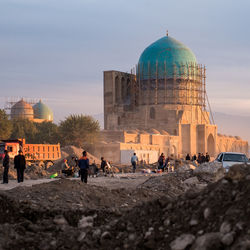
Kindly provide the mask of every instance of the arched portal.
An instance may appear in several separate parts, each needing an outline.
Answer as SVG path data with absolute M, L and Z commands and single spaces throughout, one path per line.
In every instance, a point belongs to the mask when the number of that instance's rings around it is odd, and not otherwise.
M 126 82 L 124 77 L 122 77 L 121 80 L 121 91 L 122 101 L 125 102 L 127 93 L 127 89 Z
M 120 101 L 121 96 L 120 98 L 121 95 L 121 87 L 120 89 L 121 85 L 120 87 L 119 77 L 117 76 L 116 75 L 115 82 L 115 98 L 117 105 Z
M 214 138 L 212 134 L 211 133 L 208 137 L 207 142 L 207 150 L 210 156 L 214 156 L 215 154 L 215 142 Z
M 155 119 L 156 113 L 155 115 L 156 111 L 155 113 L 155 109 L 156 108 L 152 107 L 151 106 L 149 114 L 150 118 L 151 119 Z
M 177 150 L 175 146 L 173 145 L 172 144 L 170 152 L 171 156 L 172 156 L 176 157 L 177 155 Z

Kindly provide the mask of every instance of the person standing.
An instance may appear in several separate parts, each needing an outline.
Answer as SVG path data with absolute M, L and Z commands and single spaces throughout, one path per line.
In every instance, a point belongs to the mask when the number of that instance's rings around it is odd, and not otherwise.
M 191 159 L 190 154 L 189 156 L 189 152 L 186 156 L 186 161 L 190 161 Z
M 197 161 L 200 165 L 202 162 L 202 158 L 201 153 L 198 153 L 198 157 Z
M 205 163 L 206 162 L 206 158 L 204 154 L 202 152 L 201 157 L 201 163 Z
M 78 167 L 79 165 L 80 171 L 81 181 L 85 183 L 87 183 L 88 174 L 89 164 L 89 159 L 87 157 L 87 152 L 85 151 L 83 151 L 83 157 L 80 158 L 78 162 Z
M 192 158 L 192 161 L 196 161 L 197 159 L 196 154 L 194 154 Z
M 9 165 L 10 157 L 9 159 L 8 151 L 6 150 L 4 150 L 4 153 L 5 155 L 3 159 L 3 165 L 4 169 L 3 176 L 3 180 L 2 184 L 6 184 L 8 183 L 8 179 Z
M 103 158 L 105 157 L 101 157 L 101 168 L 103 172 L 104 175 L 105 173 L 105 168 L 107 165 L 107 163 L 105 159 Z
M 205 158 L 205 161 L 208 162 L 210 162 L 210 156 L 207 151 Z
M 23 154 L 22 150 L 18 150 L 19 154 L 14 157 L 14 168 L 16 169 L 17 173 L 17 179 L 18 183 L 23 182 L 24 178 L 24 171 L 26 167 L 26 163 L 25 156 Z
M 138 161 L 138 156 L 137 158 L 136 153 L 134 153 L 134 154 L 131 158 L 131 162 L 133 169 L 133 173 L 135 173 L 136 169 L 136 165 Z
M 159 158 L 158 161 L 158 169 L 162 169 L 160 170 L 164 171 L 164 169 L 165 157 L 163 153 L 162 153 Z
M 170 158 L 170 157 L 167 157 L 165 161 L 164 168 L 163 168 L 165 172 L 166 169 L 168 173 L 169 170 Z

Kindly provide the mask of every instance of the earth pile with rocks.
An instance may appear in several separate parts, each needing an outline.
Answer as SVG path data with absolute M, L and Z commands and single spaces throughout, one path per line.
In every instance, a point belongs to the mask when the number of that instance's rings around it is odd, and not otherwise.
M 80 158 L 82 157 L 82 153 L 84 150 L 84 149 L 76 147 L 77 146 L 66 146 L 61 148 L 61 159 L 54 162 L 54 164 L 50 166 L 47 170 L 50 173 L 60 173 L 62 169 L 62 164 L 64 163 L 64 159 L 66 159 L 69 166 L 75 166 L 76 163 L 72 157 Z M 90 163 L 91 164 L 96 163 L 94 164 L 100 165 L 101 162 L 100 159 L 96 158 L 96 157 L 89 153 L 88 152 L 88 156 Z
M 226 177 L 215 183 L 209 185 L 201 192 L 189 191 L 174 200 L 164 199 L 160 199 L 146 203 L 142 206 L 137 207 L 117 221 L 115 226 L 108 230 L 110 248 L 131 249 L 170 249 L 174 250 L 189 249 L 193 249 L 197 250 L 204 249 L 250 249 L 250 208 L 249 204 L 250 186 L 250 171 L 246 167 L 238 166 L 233 169 L 237 175 L 229 173 Z M 238 176 L 236 180 L 234 176 Z
M 194 176 L 195 174 L 198 178 L 199 177 L 208 182 L 211 182 L 216 181 L 222 178 L 225 174 L 225 169 L 223 168 L 221 163 L 213 161 L 214 162 L 208 162 L 200 164 L 200 165 L 195 163 L 197 162 L 184 161 L 183 163 L 176 168 L 176 172 L 180 173 L 185 172 L 189 170 L 193 170 Z
M 27 179 L 32 179 L 47 178 L 51 175 L 45 168 L 44 166 L 39 164 L 33 163 L 29 164 L 27 164 L 26 167 L 24 174 L 24 178 Z M 16 180 L 17 178 L 16 168 L 15 170 L 14 168 L 14 164 L 11 163 L 9 168 L 9 172 L 8 176 L 10 180 Z M 3 173 L 3 168 L 1 168 L 0 171 L 0 179 L 2 179 Z
M 76 147 L 77 146 L 66 146 L 61 148 L 61 154 L 63 159 L 70 157 L 75 157 L 79 158 L 82 157 L 82 153 L 84 150 L 84 149 Z M 88 157 L 91 163 L 96 162 L 94 163 L 99 164 L 101 163 L 100 159 L 99 159 L 93 155 L 89 153 L 88 152 Z
M 91 187 L 87 185 L 67 180 L 56 181 L 52 183 L 40 185 L 31 189 L 18 189 L 6 192 L 0 194 L 0 249 L 112 249 L 116 250 L 123 249 L 133 249 L 206 250 L 228 249 L 239 250 L 250 249 L 250 208 L 249 204 L 250 190 L 250 168 L 243 165 L 232 167 L 225 177 L 214 183 L 210 183 L 203 190 L 190 189 L 173 198 L 163 194 L 168 191 L 150 191 L 150 182 L 144 183 L 149 189 L 139 188 L 130 192 L 126 190 L 111 190 L 100 187 Z M 186 176 L 179 177 L 178 182 L 184 182 L 194 177 L 188 172 Z M 30 204 L 29 200 L 35 200 L 38 205 Z M 83 204 L 82 208 L 77 207 L 77 202 Z M 74 201 L 76 193 L 80 194 Z M 78 199 L 81 195 L 85 200 Z M 129 204 L 124 208 L 123 203 Z M 138 203 L 132 200 L 139 199 Z M 36 200 L 37 195 L 41 200 Z M 56 194 L 60 198 L 54 198 Z
M 112 208 L 113 211 L 117 208 L 130 207 L 143 201 L 150 200 L 153 196 L 156 198 L 163 195 L 150 190 L 140 189 L 131 190 L 129 189 L 112 189 L 91 185 L 87 185 L 78 180 L 60 179 L 58 180 L 47 183 L 35 185 L 31 188 L 27 187 L 19 187 L 10 190 L 4 193 L 10 198 L 16 199 L 22 203 L 26 204 L 32 208 L 61 210 L 76 209 L 86 210 L 87 209 L 107 209 Z
M 151 190 L 159 192 L 164 192 L 165 196 L 170 197 L 175 197 L 187 191 L 188 190 L 193 188 L 197 190 L 200 190 L 206 186 L 208 182 L 202 179 L 202 175 L 197 178 L 197 176 L 193 173 L 192 169 L 188 171 L 182 172 L 181 173 L 175 172 L 160 176 L 154 176 L 150 178 L 145 182 L 139 186 L 140 188 L 145 189 Z

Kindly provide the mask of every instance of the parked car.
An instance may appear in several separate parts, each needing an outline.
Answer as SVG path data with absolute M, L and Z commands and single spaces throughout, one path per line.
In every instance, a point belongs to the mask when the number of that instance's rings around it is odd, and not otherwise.
M 238 164 L 249 164 L 250 166 L 250 162 L 246 155 L 242 153 L 230 152 L 223 152 L 219 154 L 215 160 L 215 162 L 221 162 L 224 169 L 225 168 L 227 172 L 231 166 Z

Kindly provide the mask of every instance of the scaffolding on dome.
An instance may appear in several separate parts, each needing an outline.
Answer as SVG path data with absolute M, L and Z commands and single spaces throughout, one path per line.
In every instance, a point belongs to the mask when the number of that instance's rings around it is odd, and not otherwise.
M 134 79 L 139 105 L 158 104 L 164 104 L 187 105 L 194 105 L 199 106 L 203 109 L 207 108 L 206 107 L 206 67 L 202 65 L 198 64 L 178 65 L 180 66 L 173 65 L 172 69 L 167 69 L 165 61 L 163 71 L 156 61 L 156 65 L 153 65 L 155 70 L 152 70 L 152 66 L 149 62 L 146 70 L 143 66 L 138 64 L 134 70 L 130 71 L 134 73 Z
M 23 118 L 27 118 L 27 119 L 31 118 L 31 116 L 30 111 L 29 113 L 30 108 L 27 104 L 27 106 L 22 106 L 22 110 L 21 111 L 18 107 L 15 111 L 14 109 L 13 111 L 14 105 L 23 100 L 26 103 L 32 106 L 38 102 L 40 100 L 38 99 L 27 98 L 19 97 L 9 97 L 5 99 L 4 111 L 5 110 L 7 115 L 12 119 L 19 117 Z

